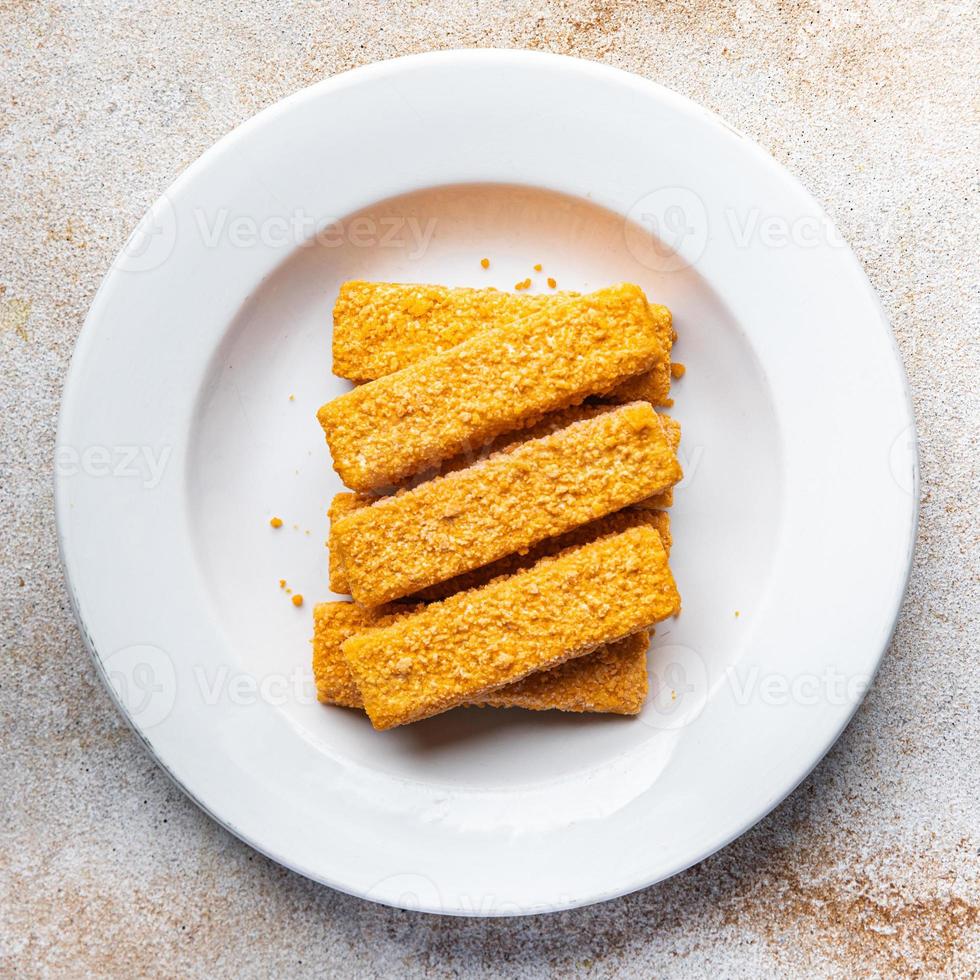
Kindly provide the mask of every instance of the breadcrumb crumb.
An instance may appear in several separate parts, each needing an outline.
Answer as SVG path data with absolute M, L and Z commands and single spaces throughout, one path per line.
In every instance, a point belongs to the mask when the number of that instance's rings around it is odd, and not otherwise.
M 299 607 L 303 605 L 303 595 L 298 593 L 293 595 L 291 601 L 294 606 Z
M 483 269 L 488 269 L 490 265 L 490 259 L 485 257 L 481 259 L 480 264 Z
M 548 277 L 547 284 L 551 289 L 555 289 L 557 286 L 557 282 L 553 277 Z
M 277 529 L 283 527 L 283 522 L 281 518 L 275 516 L 270 519 L 269 523 L 271 527 Z

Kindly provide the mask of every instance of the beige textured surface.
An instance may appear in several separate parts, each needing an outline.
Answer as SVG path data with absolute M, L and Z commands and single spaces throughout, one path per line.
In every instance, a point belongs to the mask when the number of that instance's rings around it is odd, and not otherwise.
M 980 20 L 973 2 L 767 5 L 746 0 L 660 5 L 515 0 L 506 6 L 467 3 L 188 3 L 163 5 L 4 3 L 0 73 L 0 496 L 4 524 L 0 542 L 0 769 L 4 799 L 0 856 L 0 971 L 50 975 L 323 976 L 638 976 L 882 975 L 928 968 L 962 976 L 978 963 L 980 811 L 975 510 L 976 292 L 978 94 L 975 43 Z M 75 334 L 109 261 L 146 207 L 177 174 L 221 135 L 262 107 L 330 73 L 396 54 L 460 45 L 526 46 L 575 54 L 639 72 L 702 102 L 768 149 L 810 188 L 851 242 L 885 305 L 911 378 L 920 435 L 923 485 L 918 549 L 901 623 L 872 691 L 838 744 L 792 796 L 756 828 L 702 865 L 657 887 L 603 906 L 525 921 L 460 921 L 392 912 L 319 887 L 272 864 L 225 833 L 170 784 L 117 714 L 97 680 L 71 619 L 56 555 L 50 473 L 58 397 Z

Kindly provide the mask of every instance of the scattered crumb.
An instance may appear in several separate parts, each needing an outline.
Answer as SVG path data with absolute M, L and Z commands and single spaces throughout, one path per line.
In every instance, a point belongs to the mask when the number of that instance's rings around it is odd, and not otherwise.
M 514 288 L 519 291 L 528 289 L 531 285 L 531 278 L 527 278 L 522 281 L 515 284 Z
M 541 263 L 537 263 L 533 266 L 533 270 L 536 272 L 541 272 L 543 267 Z
M 277 529 L 283 526 L 283 522 L 281 518 L 274 516 L 269 521 L 270 526 Z
M 676 700 L 677 697 L 676 690 L 672 690 L 671 695 L 672 700 Z
M 304 531 L 304 534 L 308 536 L 311 535 L 311 530 L 308 529 Z
M 294 606 L 299 607 L 303 605 L 303 596 L 298 593 L 293 595 L 291 601 Z
M 280 579 L 279 582 L 279 586 L 281 589 L 285 589 L 286 585 L 286 580 L 284 579 Z
M 671 365 L 671 376 L 675 379 L 680 379 L 686 374 L 686 368 L 684 364 L 677 362 L 673 362 Z
M 737 609 L 734 613 L 735 618 L 739 618 L 740 614 L 740 611 L 738 610 Z
M 295 396 L 294 394 L 290 394 L 289 397 L 289 401 L 295 401 Z
M 293 528 L 293 530 L 299 530 L 299 525 L 294 523 L 292 526 Z
M 555 279 L 551 277 L 547 278 L 547 284 L 549 288 L 556 289 L 557 283 Z
M 481 259 L 480 264 L 483 269 L 488 269 L 490 265 L 490 259 L 485 257 Z

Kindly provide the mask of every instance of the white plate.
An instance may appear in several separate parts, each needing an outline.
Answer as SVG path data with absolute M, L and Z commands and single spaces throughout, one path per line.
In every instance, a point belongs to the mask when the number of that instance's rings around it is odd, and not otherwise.
M 485 51 L 425 55 L 372 66 L 323 82 L 272 107 L 225 138 L 179 179 L 138 228 L 100 289 L 80 337 L 65 390 L 58 441 L 57 510 L 64 564 L 81 628 L 126 715 L 159 761 L 191 797 L 240 838 L 292 869 L 345 891 L 399 906 L 449 913 L 492 915 L 554 910 L 598 901 L 643 887 L 693 864 L 748 828 L 790 791 L 830 747 L 853 712 L 888 642 L 906 582 L 916 522 L 914 430 L 905 380 L 883 313 L 855 259 L 810 196 L 760 149 L 702 109 L 646 81 L 593 64 L 538 54 Z M 656 693 L 638 720 L 469 710 L 379 735 L 357 714 L 316 704 L 309 669 L 310 606 L 326 596 L 325 504 L 339 488 L 313 411 L 347 386 L 329 374 L 330 310 L 339 282 L 351 277 L 512 287 L 538 262 L 566 288 L 587 289 L 631 279 L 674 310 L 687 376 L 675 386 L 687 478 L 675 497 L 673 566 L 686 604 L 681 618 L 660 628 L 652 656 Z M 277 582 L 282 577 L 307 598 L 297 610 Z

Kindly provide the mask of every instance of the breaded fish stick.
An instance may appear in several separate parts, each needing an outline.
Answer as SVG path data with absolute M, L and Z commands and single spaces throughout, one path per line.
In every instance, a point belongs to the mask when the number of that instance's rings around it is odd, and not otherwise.
M 683 476 L 657 414 L 647 402 L 634 402 L 574 423 L 550 435 L 535 439 L 352 513 L 336 522 L 334 534 L 351 593 L 357 601 L 373 607 L 398 599 L 516 552 L 641 500 L 677 482 Z
M 528 677 L 498 690 L 486 700 L 475 703 L 496 707 L 520 707 L 532 710 L 551 710 L 635 714 L 641 710 L 648 688 L 646 656 L 650 638 L 645 630 L 603 646 L 592 653 Z M 363 703 L 341 651 L 341 644 L 352 635 L 360 635 L 371 629 L 390 625 L 413 611 L 412 607 L 390 611 L 371 610 L 353 603 L 331 602 L 318 604 L 314 610 L 313 667 L 320 702 L 362 709 Z
M 513 323 L 483 331 L 461 344 L 363 386 L 324 405 L 318 413 L 339 476 L 353 490 L 366 491 L 396 483 L 443 460 L 485 444 L 499 435 L 531 424 L 550 411 L 579 403 L 590 395 L 603 394 L 627 378 L 647 369 L 664 356 L 658 329 L 641 290 L 626 283 L 585 296 L 557 300 L 545 310 Z
M 550 303 L 579 294 L 564 292 L 544 295 L 507 293 L 492 289 L 453 288 L 433 285 L 353 281 L 342 284 L 333 313 L 333 373 L 356 382 L 375 380 L 460 343 L 491 326 L 509 323 L 546 309 Z M 654 405 L 670 405 L 670 351 L 673 341 L 672 318 L 668 308 L 651 304 L 650 310 L 659 327 L 664 355 L 652 368 L 611 391 L 607 397 L 617 401 L 649 400 Z
M 379 498 L 369 494 L 339 493 L 333 499 L 327 512 L 330 520 L 329 557 L 330 590 L 341 594 L 349 592 L 347 579 L 335 532 L 336 523 L 348 513 L 375 503 Z M 509 451 L 528 439 L 541 437 L 575 421 L 593 417 L 607 410 L 604 406 L 581 405 L 548 415 L 537 425 L 516 433 L 509 433 L 495 440 L 485 448 L 478 458 L 484 458 L 494 451 Z M 673 498 L 673 488 L 667 488 L 634 506 L 657 513 L 671 506 Z M 680 443 L 681 432 L 679 423 L 671 417 L 659 414 L 660 420 L 671 448 L 676 452 Z M 455 579 L 421 592 L 422 597 L 443 597 L 466 586 L 455 584 Z M 438 470 L 443 473 L 464 468 L 477 460 L 457 457 L 444 463 Z M 664 541 L 669 553 L 669 542 L 665 537 Z
M 643 525 L 653 527 L 658 533 L 669 557 L 671 542 L 669 515 L 665 512 L 646 508 L 642 501 L 641 504 L 611 513 L 558 536 L 549 538 L 531 547 L 525 554 L 511 553 L 495 561 L 414 593 L 411 598 L 415 600 L 430 601 L 439 600 L 457 592 L 483 585 L 497 577 L 530 567 L 543 557 L 552 556 L 569 547 L 586 543 L 604 535 Z M 349 586 L 333 525 L 331 525 L 329 563 L 330 589 L 338 593 L 349 593 Z M 339 516 L 369 504 L 368 500 L 356 494 L 337 494 L 329 511 Z
M 375 498 L 366 495 L 342 492 L 335 495 L 328 508 L 328 517 L 330 524 L 327 546 L 328 550 L 328 566 L 329 584 L 331 591 L 340 594 L 349 593 L 349 586 L 336 532 L 338 522 L 345 516 L 374 502 Z
M 659 535 L 650 527 L 637 527 L 543 559 L 530 569 L 494 581 L 481 588 L 457 594 L 376 631 L 346 640 L 341 647 L 374 728 L 385 729 L 434 715 L 467 701 L 490 700 L 498 689 L 648 627 L 680 610 L 680 601 Z

